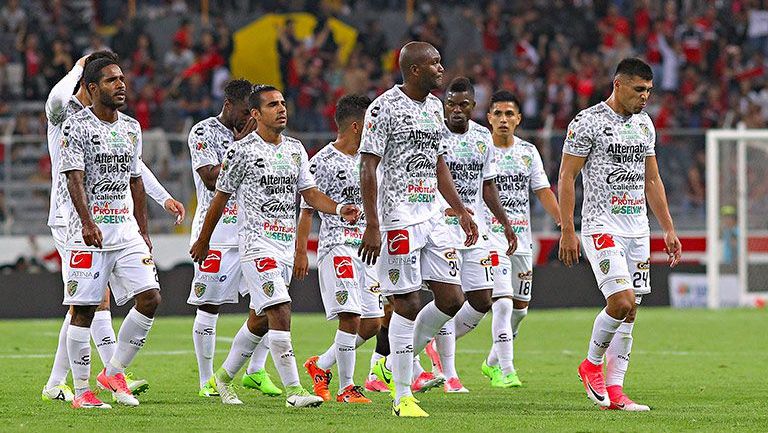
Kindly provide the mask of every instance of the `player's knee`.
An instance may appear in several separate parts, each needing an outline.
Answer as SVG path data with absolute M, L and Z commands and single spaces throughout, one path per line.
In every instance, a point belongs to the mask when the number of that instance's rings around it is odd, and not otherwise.
M 90 327 L 96 310 L 96 306 L 72 306 L 71 313 L 72 311 L 72 316 L 70 320 L 70 324 L 74 326 L 85 327 Z
M 637 304 L 633 303 L 632 307 L 626 317 L 624 321 L 627 323 L 634 323 L 636 317 L 637 311 Z
M 203 304 L 205 305 L 199 305 L 197 309 L 206 313 L 215 315 L 219 313 L 220 307 L 219 305 Z
M 367 340 L 378 334 L 378 333 L 381 328 L 381 318 L 369 318 L 367 319 L 361 319 L 360 326 L 358 330 L 358 335 L 365 340 Z
M 161 296 L 158 289 L 154 289 L 143 292 L 135 297 L 135 309 L 147 317 L 154 317 L 154 315 L 161 302 Z
M 529 304 L 529 302 L 515 299 L 513 302 L 514 309 L 520 310 L 528 308 Z
M 493 304 L 492 300 L 490 296 L 485 297 L 481 296 L 479 297 L 467 297 L 467 300 L 472 308 L 477 311 L 481 313 L 486 313 L 491 310 Z
M 268 307 L 264 309 L 267 317 L 269 330 L 290 331 L 291 317 L 290 301 L 283 303 Z
M 266 316 L 257 316 L 253 310 L 249 310 L 249 316 L 246 323 L 249 331 L 253 334 L 261 337 L 265 335 L 268 331 L 268 321 Z
M 448 315 L 452 317 L 456 315 L 461 308 L 464 302 L 463 296 L 452 296 L 450 297 L 446 297 L 440 300 L 440 303 L 436 299 L 435 303 L 439 310 Z
M 344 332 L 351 334 L 357 334 L 360 326 L 360 316 L 356 314 L 350 313 L 339 313 L 338 317 L 339 321 L 338 329 Z

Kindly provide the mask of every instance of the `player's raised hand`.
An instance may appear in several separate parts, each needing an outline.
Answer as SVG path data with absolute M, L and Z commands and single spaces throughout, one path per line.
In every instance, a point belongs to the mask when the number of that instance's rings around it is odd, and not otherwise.
M 234 140 L 236 141 L 240 140 L 245 137 L 249 134 L 257 129 L 258 124 L 256 119 L 252 116 L 248 118 L 248 119 L 242 129 L 238 131 L 235 127 L 234 130 Z
M 678 237 L 674 231 L 669 231 L 664 234 L 665 248 L 669 258 L 670 267 L 674 267 L 681 262 L 682 249 L 682 245 Z
M 84 68 L 86 59 L 87 59 L 88 55 L 84 56 L 81 57 L 81 58 L 77 60 L 76 65 L 77 65 Z
M 580 251 L 579 240 L 575 233 L 571 231 L 563 231 L 560 238 L 558 257 L 567 267 L 571 267 L 579 262 Z
M 472 217 L 470 210 L 464 209 L 466 210 L 458 215 L 459 219 L 459 223 L 462 229 L 466 235 L 466 239 L 464 245 L 468 247 L 474 245 L 478 240 L 478 230 L 477 226 Z
M 359 208 L 355 205 L 345 205 L 341 208 L 340 213 L 341 217 L 346 221 L 351 224 L 355 224 L 359 218 L 361 213 Z
M 308 258 L 306 252 L 301 252 L 297 251 L 295 254 L 293 272 L 293 277 L 298 280 L 303 280 L 308 274 Z
M 364 232 L 361 245 L 357 253 L 364 263 L 371 265 L 375 264 L 380 253 L 381 249 L 381 235 L 379 229 L 368 224 Z
M 511 225 L 507 225 L 504 229 L 504 234 L 506 239 L 508 243 L 508 249 L 505 253 L 509 256 L 512 255 L 515 251 L 518 245 L 517 244 L 518 239 Z
M 175 225 L 179 225 L 184 220 L 185 216 L 185 209 L 182 203 L 172 198 L 170 198 L 165 201 L 164 206 L 165 210 L 171 215 L 176 217 Z
M 209 250 L 209 246 L 208 242 L 202 241 L 201 239 L 197 239 L 190 249 L 190 255 L 194 263 L 202 264 L 205 259 L 207 258 Z
M 103 236 L 101 231 L 94 221 L 89 219 L 83 223 L 82 232 L 83 241 L 86 245 L 95 247 L 102 248 Z

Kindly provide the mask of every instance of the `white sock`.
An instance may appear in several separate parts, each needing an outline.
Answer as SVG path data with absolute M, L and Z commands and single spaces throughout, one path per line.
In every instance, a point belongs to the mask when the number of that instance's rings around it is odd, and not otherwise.
M 478 312 L 467 302 L 465 302 L 454 318 L 455 328 L 455 337 L 456 339 L 460 338 L 472 330 L 476 328 L 479 323 L 485 315 L 485 313 Z
M 603 364 L 603 356 L 609 346 L 612 339 L 618 328 L 623 321 L 612 317 L 603 309 L 597 316 L 594 323 L 588 351 L 587 359 L 594 364 L 599 365 Z
M 378 362 L 378 360 L 385 357 L 374 350 L 372 353 L 370 360 L 370 368 L 368 378 L 371 379 L 375 379 L 375 374 L 373 374 L 373 369 L 374 365 Z
M 622 323 L 615 334 L 605 355 L 606 361 L 606 386 L 616 385 L 623 386 L 625 376 L 628 368 L 633 340 L 632 333 L 634 323 Z
M 102 311 L 96 311 L 90 329 L 90 333 L 102 362 L 105 367 L 106 367 L 114 355 L 117 346 L 115 334 L 112 324 L 111 312 L 107 309 Z
M 443 370 L 443 375 L 449 379 L 454 377 L 458 377 L 455 366 L 456 341 L 454 319 L 450 320 L 440 329 L 435 337 L 435 347 L 439 355 Z
M 51 388 L 65 382 L 70 369 L 68 353 L 67 352 L 67 337 L 71 316 L 68 311 L 65 317 L 59 332 L 58 342 L 53 364 L 46 388 Z
M 334 345 L 336 349 L 336 361 L 338 368 L 339 392 L 348 386 L 354 384 L 353 378 L 356 358 L 355 350 L 358 337 L 356 334 L 351 334 L 337 329 Z
M 414 354 L 412 368 L 412 379 L 415 380 L 419 375 L 425 371 L 421 365 L 420 354 Z
M 492 309 L 493 313 L 492 320 L 492 339 L 493 341 L 492 354 L 487 361 L 487 365 L 499 365 L 504 375 L 510 374 L 515 372 L 514 363 L 513 364 L 514 352 L 511 319 L 513 315 L 513 301 L 508 298 L 500 298 L 493 303 Z M 492 355 L 495 359 L 491 359 Z
M 410 387 L 412 381 L 414 350 L 413 350 L 415 322 L 407 319 L 394 312 L 391 317 L 389 329 L 389 339 L 391 352 L 387 359 L 395 384 L 395 404 L 399 404 L 400 398 L 412 395 Z
M 294 386 L 299 386 L 300 384 L 296 363 L 291 341 L 291 335 L 290 331 L 269 330 L 270 348 L 273 360 L 280 376 L 282 382 L 285 387 Z
M 260 341 L 256 346 L 251 357 L 249 364 L 246 370 L 246 374 L 251 374 L 262 370 L 265 368 L 266 360 L 268 356 L 270 351 L 268 334 L 263 335 Z
M 72 373 L 75 395 L 79 396 L 89 390 L 90 362 L 91 349 L 90 342 L 90 332 L 89 328 L 71 325 L 67 329 L 67 340 L 66 345 Z
M 247 326 L 247 320 L 238 331 L 234 338 L 227 357 L 221 367 L 226 371 L 230 378 L 233 378 L 247 361 L 252 357 L 254 350 L 263 338 L 251 333 Z
M 146 316 L 137 311 L 134 306 L 126 316 L 118 332 L 116 349 L 114 354 L 107 366 L 107 375 L 111 376 L 118 373 L 124 373 L 124 371 L 130 364 L 140 349 L 144 346 L 146 338 L 153 323 L 154 319 Z
M 335 340 L 324 353 L 320 355 L 317 362 L 317 366 L 322 369 L 327 370 L 331 368 L 336 362 L 336 357 L 337 349 L 336 342 Z M 337 330 L 337 336 L 340 331 Z
M 218 314 L 212 314 L 198 309 L 193 324 L 193 343 L 198 366 L 200 388 L 203 387 L 213 374 L 213 360 L 215 351 L 216 339 L 216 327 Z
M 516 338 L 518 334 L 520 324 L 527 315 L 528 311 L 528 307 L 521 309 L 513 309 L 512 312 L 511 323 L 512 327 L 511 329 L 513 338 Z
M 499 364 L 499 359 L 497 354 L 495 350 L 495 345 L 492 345 L 491 349 L 488 355 L 486 360 L 486 364 L 489 366 L 495 366 Z
M 419 354 L 434 337 L 437 333 L 451 317 L 438 309 L 433 301 L 425 306 L 418 314 L 415 321 L 413 343 L 413 354 Z

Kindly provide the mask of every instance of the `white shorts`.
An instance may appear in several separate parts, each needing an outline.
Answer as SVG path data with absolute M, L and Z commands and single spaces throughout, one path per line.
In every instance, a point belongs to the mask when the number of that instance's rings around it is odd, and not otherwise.
M 481 237 L 472 248 L 464 249 L 461 240 L 456 236 L 454 228 L 446 225 L 445 218 L 441 218 L 430 235 L 431 242 L 437 246 L 436 250 L 443 253 L 437 260 L 434 254 L 427 254 L 428 266 L 424 276 L 424 280 L 451 282 L 453 281 L 445 281 L 445 275 L 450 275 L 457 267 L 461 286 L 464 292 L 483 290 L 492 290 L 494 285 L 492 260 L 491 259 L 487 237 Z M 443 260 L 446 255 L 445 251 L 454 251 L 458 261 L 455 265 L 451 258 L 447 261 Z
M 207 257 L 201 265 L 196 266 L 189 297 L 187 303 L 193 305 L 219 305 L 238 302 L 238 293 L 245 296 L 248 292 L 244 284 L 241 284 L 242 276 L 239 252 L 237 247 L 213 247 L 209 252 Z
M 366 266 L 358 256 L 356 248 L 340 245 L 333 248 L 318 260 L 318 274 L 320 290 L 327 319 L 332 320 L 337 318 L 338 313 L 350 313 L 359 315 L 363 318 L 375 318 L 384 316 L 383 305 L 383 298 L 373 266 Z
M 496 264 L 494 270 L 494 285 L 493 298 L 506 297 L 512 297 L 513 299 L 525 302 L 530 302 L 532 290 L 532 256 L 528 255 L 515 255 L 509 256 L 492 251 L 491 253 L 493 260 Z
M 68 228 L 65 226 L 50 226 L 51 232 L 55 247 L 61 259 L 62 263 L 61 276 L 62 274 L 62 281 L 66 284 L 67 280 L 65 272 L 65 268 L 64 264 L 66 253 L 65 249 L 66 241 L 66 235 Z
M 110 283 L 112 295 L 117 305 L 123 305 L 138 294 L 151 289 L 159 289 L 157 271 L 151 254 L 146 244 L 142 242 L 119 250 L 109 251 L 88 251 L 66 250 L 63 259 L 63 273 L 66 277 L 63 305 L 97 305 L 101 303 L 108 283 Z
M 254 310 L 257 315 L 264 315 L 264 309 L 276 305 L 291 301 L 288 291 L 292 273 L 292 264 L 285 263 L 270 257 L 262 257 L 241 262 L 242 273 L 250 298 L 250 308 Z
M 435 281 L 460 285 L 458 255 L 455 248 L 442 248 L 435 243 L 431 235 L 440 217 L 435 217 L 429 220 L 400 229 L 390 230 L 382 233 L 382 251 L 375 267 L 381 284 L 382 293 L 387 296 L 410 293 L 420 290 L 423 281 Z
M 597 281 L 598 286 L 606 299 L 617 292 L 632 289 L 637 296 L 651 293 L 650 278 L 650 241 L 649 237 L 632 238 L 607 234 L 596 234 L 592 235 L 582 235 L 582 243 L 586 257 L 590 264 Z

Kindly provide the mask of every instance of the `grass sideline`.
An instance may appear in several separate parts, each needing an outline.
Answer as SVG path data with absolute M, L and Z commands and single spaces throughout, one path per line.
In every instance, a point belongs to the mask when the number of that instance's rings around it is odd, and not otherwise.
M 458 342 L 457 368 L 470 395 L 448 395 L 434 390 L 418 396 L 430 419 L 397 419 L 391 415 L 388 395 L 368 393 L 375 403 L 367 406 L 346 406 L 331 401 L 316 409 L 292 410 L 284 407 L 284 399 L 265 397 L 240 387 L 237 392 L 245 404 L 239 407 L 224 406 L 217 400 L 197 397 L 197 375 L 191 335 L 192 317 L 160 317 L 130 371 L 150 381 L 151 387 L 138 408 L 117 407 L 110 411 L 75 411 L 61 402 L 41 402 L 40 391 L 48 376 L 61 320 L 0 320 L 0 430 L 5 431 L 191 431 L 231 431 L 252 430 L 333 432 L 338 431 L 379 431 L 400 432 L 423 428 L 427 431 L 615 431 L 632 432 L 689 431 L 768 431 L 768 338 L 766 334 L 768 319 L 765 310 L 674 310 L 666 308 L 641 308 L 635 330 L 634 349 L 626 386 L 629 396 L 652 407 L 651 413 L 623 413 L 600 411 L 589 403 L 577 378 L 576 367 L 584 356 L 591 326 L 598 309 L 532 310 L 522 325 L 516 344 L 516 366 L 525 387 L 506 391 L 491 389 L 478 369 L 490 345 L 490 321 L 487 317 L 475 331 Z M 332 342 L 335 326 L 320 315 L 303 315 L 293 317 L 293 340 L 303 385 L 311 384 L 301 365 L 307 357 L 321 352 Z M 245 317 L 224 314 L 219 320 L 215 368 L 221 364 L 233 337 Z M 367 342 L 358 352 L 356 382 L 362 385 L 374 342 Z M 101 364 L 94 348 L 93 352 L 92 385 Z M 269 359 L 270 372 L 277 385 L 280 381 Z M 423 355 L 422 364 L 428 368 L 428 359 Z

